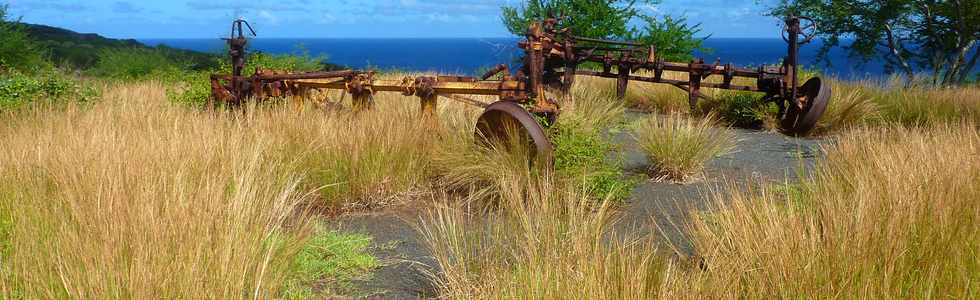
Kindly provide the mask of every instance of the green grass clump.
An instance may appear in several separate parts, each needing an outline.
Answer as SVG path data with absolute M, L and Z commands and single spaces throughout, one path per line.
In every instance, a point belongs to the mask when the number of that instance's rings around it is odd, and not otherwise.
M 773 126 L 775 117 L 778 111 L 778 107 L 773 103 L 765 102 L 761 96 L 756 93 L 740 92 L 720 92 L 719 95 L 709 100 L 703 100 L 699 102 L 699 108 L 703 114 L 716 114 L 722 121 L 726 122 L 735 127 L 750 128 L 761 128 Z
M 625 176 L 619 163 L 610 159 L 607 154 L 614 150 L 613 145 L 605 140 L 597 133 L 574 127 L 565 127 L 561 125 L 553 130 L 552 139 L 555 145 L 554 160 L 554 168 L 559 176 L 570 179 L 575 183 L 582 183 L 585 189 L 594 197 L 609 195 L 616 200 L 624 200 L 629 197 L 634 182 Z
M 355 234 L 347 234 L 334 231 L 321 230 L 311 237 L 296 256 L 293 263 L 291 274 L 282 297 L 286 299 L 311 299 L 319 295 L 331 296 L 346 293 L 352 289 L 351 281 L 368 275 L 371 270 L 379 266 L 378 260 L 367 251 L 372 241 L 370 236 Z M 317 286 L 319 290 L 313 291 L 312 286 Z
M 666 178 L 679 181 L 684 181 L 702 170 L 706 162 L 731 150 L 735 143 L 735 136 L 725 128 L 716 128 L 714 118 L 710 116 L 696 120 L 676 113 L 669 115 L 651 115 L 648 119 L 641 121 L 636 129 L 634 137 L 652 163 L 650 171 L 653 177 L 662 179 Z

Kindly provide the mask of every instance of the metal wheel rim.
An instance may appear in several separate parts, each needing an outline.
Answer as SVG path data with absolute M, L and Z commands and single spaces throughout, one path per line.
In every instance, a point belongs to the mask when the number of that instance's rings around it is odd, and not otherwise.
M 504 122 L 513 122 L 514 126 L 518 124 L 524 135 L 521 139 L 525 139 L 529 146 L 533 146 L 535 156 L 534 160 L 550 165 L 553 158 L 553 147 L 544 130 L 531 114 L 522 107 L 516 103 L 508 101 L 498 101 L 488 106 L 478 120 L 474 134 L 475 134 L 477 141 L 485 145 L 492 143 L 487 139 L 496 139 L 499 141 L 507 138 L 506 125 Z

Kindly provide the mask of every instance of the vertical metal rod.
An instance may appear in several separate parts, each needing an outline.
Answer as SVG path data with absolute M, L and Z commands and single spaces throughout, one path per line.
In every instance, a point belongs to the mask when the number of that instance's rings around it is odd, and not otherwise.
M 786 20 L 788 35 L 788 42 L 789 44 L 787 62 L 787 71 L 789 72 L 790 80 L 790 102 L 799 107 L 800 105 L 798 99 L 798 66 L 798 37 L 801 31 L 799 17 L 791 16 Z
M 426 125 L 438 125 L 438 118 L 436 115 L 438 99 L 438 93 L 432 92 L 427 95 L 418 97 L 420 98 L 421 108 L 420 112 L 422 120 Z
M 700 90 L 702 77 L 700 71 L 696 71 L 693 67 L 694 63 L 692 61 L 691 66 L 689 73 L 689 87 L 688 91 L 689 95 L 689 101 L 690 109 L 692 113 L 696 111 L 697 107 L 698 98 L 700 95 Z
M 619 64 L 617 72 L 618 72 L 617 85 L 617 99 L 621 100 L 625 99 L 629 81 L 630 71 L 630 67 L 624 64 Z

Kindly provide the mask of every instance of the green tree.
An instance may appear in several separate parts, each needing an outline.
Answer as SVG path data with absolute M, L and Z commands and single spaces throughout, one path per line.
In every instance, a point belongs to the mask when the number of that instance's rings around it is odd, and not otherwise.
M 631 31 L 628 25 L 631 20 L 641 14 L 636 4 L 655 4 L 660 0 L 529 0 L 518 6 L 502 7 L 502 21 L 510 32 L 516 35 L 524 35 L 530 23 L 549 17 L 563 17 L 559 25 L 564 28 L 570 28 L 575 35 L 593 38 L 624 39 L 630 36 Z
M 783 0 L 772 9 L 770 14 L 782 16 L 791 14 L 812 17 L 818 25 L 817 34 L 825 40 L 819 56 L 826 61 L 830 49 L 841 45 L 841 39 L 853 39 L 853 43 L 845 47 L 852 55 L 868 61 L 876 57 L 884 59 L 889 69 L 904 74 L 908 85 L 913 82 L 917 68 L 931 73 L 932 84 L 947 85 L 962 83 L 968 80 L 980 54 L 977 41 L 980 37 L 980 0 L 803 0 L 793 1 Z
M 694 50 L 708 51 L 703 46 L 703 42 L 707 37 L 697 37 L 701 32 L 700 24 L 690 25 L 685 17 L 674 17 L 666 15 L 660 19 L 650 16 L 643 15 L 639 18 L 644 21 L 645 26 L 632 31 L 630 39 L 641 43 L 645 45 L 655 45 L 658 57 L 663 58 L 668 61 L 688 61 L 692 59 Z
M 510 32 L 516 35 L 524 35 L 530 23 L 550 17 L 562 17 L 558 26 L 571 29 L 573 35 L 595 38 L 639 41 L 646 45 L 656 45 L 659 56 L 669 60 L 682 61 L 691 60 L 693 50 L 705 50 L 702 46 L 704 38 L 694 36 L 701 32 L 700 24 L 689 25 L 686 18 L 666 16 L 659 18 L 643 14 L 638 6 L 659 4 L 660 0 L 529 0 L 517 6 L 502 8 L 502 20 Z M 643 26 L 639 27 L 630 26 L 637 20 L 642 21 Z
M 5 4 L 0 6 L 0 70 L 8 68 L 23 71 L 35 70 L 46 63 L 40 47 L 30 38 L 19 21 L 11 20 L 7 14 L 9 7 Z

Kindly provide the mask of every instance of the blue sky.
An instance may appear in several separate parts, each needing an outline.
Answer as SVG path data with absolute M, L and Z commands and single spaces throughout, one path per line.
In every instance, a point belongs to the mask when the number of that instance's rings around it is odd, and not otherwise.
M 408 38 L 429 37 L 501 37 L 510 36 L 499 20 L 501 6 L 519 4 L 518 0 L 276 0 L 197 1 L 177 0 L 153 1 L 119 0 L 0 0 L 9 5 L 11 16 L 21 17 L 24 22 L 58 26 L 85 33 L 95 33 L 114 38 L 215 38 L 227 35 L 229 24 L 236 16 L 243 16 L 252 23 L 261 37 L 295 38 L 342 37 L 404 37 Z M 687 16 L 691 23 L 701 23 L 705 34 L 711 34 L 715 37 L 779 37 L 778 20 L 762 15 L 765 5 L 756 0 L 727 1 L 723 0 L 664 0 L 660 5 L 641 7 L 648 13 Z M 762 0 L 764 4 L 774 0 Z

